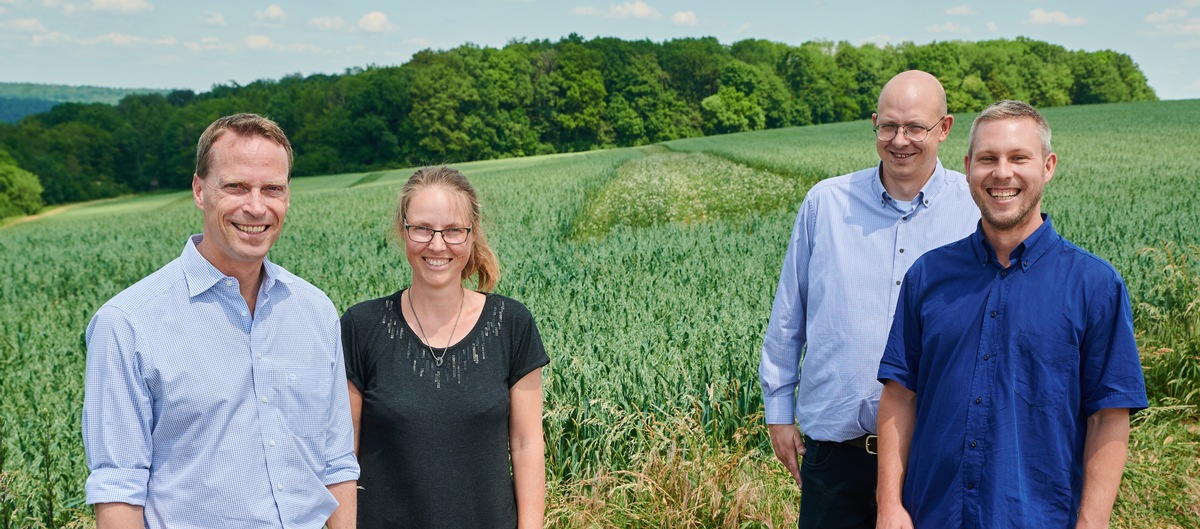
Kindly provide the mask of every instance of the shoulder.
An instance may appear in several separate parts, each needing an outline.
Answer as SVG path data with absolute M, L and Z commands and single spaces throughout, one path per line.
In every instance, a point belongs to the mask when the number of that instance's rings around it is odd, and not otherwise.
M 379 314 L 392 310 L 392 308 L 398 301 L 403 290 L 401 290 L 387 296 L 366 300 L 355 304 L 348 308 L 343 315 L 343 321 L 372 320 Z
M 494 314 L 498 317 L 507 318 L 511 318 L 515 323 L 526 322 L 531 322 L 535 319 L 532 314 L 525 305 L 515 299 L 502 295 L 488 292 L 485 306 L 485 310 L 490 308 L 490 312 Z
M 306 280 L 277 265 L 273 265 L 273 271 L 276 275 L 276 280 L 285 284 L 291 292 L 299 297 L 301 301 L 307 302 L 323 308 L 327 308 L 333 311 L 333 303 L 323 291 Z
M 166 265 L 123 290 L 104 304 L 98 313 L 115 310 L 128 315 L 136 315 L 148 307 L 179 302 L 186 298 L 186 281 L 179 258 L 175 259 Z M 171 295 L 178 288 L 182 288 L 185 294 L 184 298 L 178 298 Z
M 1125 283 L 1118 270 L 1106 260 L 1080 247 L 1064 237 L 1059 236 L 1061 243 L 1061 251 L 1064 257 L 1070 260 L 1071 268 L 1078 271 L 1081 277 L 1085 277 L 1095 281 L 1099 281 L 1113 286 Z
M 947 266 L 951 269 L 958 269 L 977 261 L 976 252 L 972 245 L 974 244 L 972 234 L 968 236 L 930 250 L 918 257 L 910 268 L 910 275 L 924 274 L 926 270 L 947 271 Z
M 820 200 L 827 197 L 849 194 L 862 191 L 864 187 L 869 190 L 872 179 L 877 178 L 878 171 L 876 167 L 872 167 L 855 172 L 825 179 L 813 185 L 806 196 L 806 201 L 813 200 Z

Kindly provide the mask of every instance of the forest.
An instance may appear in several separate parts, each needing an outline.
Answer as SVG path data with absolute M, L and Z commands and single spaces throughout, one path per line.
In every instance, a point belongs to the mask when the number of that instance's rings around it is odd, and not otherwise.
M 423 50 L 400 66 L 369 66 L 335 74 L 294 75 L 242 84 L 220 84 L 201 94 L 187 90 L 127 95 L 116 104 L 66 103 L 0 127 L 0 155 L 0 216 L 34 212 L 47 205 L 189 186 L 194 166 L 195 142 L 206 125 L 219 116 L 242 111 L 262 113 L 276 120 L 290 136 L 296 152 L 295 175 L 304 176 L 639 145 L 696 136 L 855 120 L 871 117 L 882 83 L 899 71 L 918 68 L 936 75 L 946 87 L 950 112 L 973 112 L 998 99 L 1013 98 L 1044 107 L 1157 99 L 1141 71 L 1128 55 L 1113 51 L 1072 51 L 1050 43 L 1027 39 L 878 46 L 816 41 L 795 45 L 752 39 L 722 45 L 716 38 L 688 38 L 657 42 L 571 36 L 557 40 L 512 41 L 500 49 L 466 44 L 450 50 Z

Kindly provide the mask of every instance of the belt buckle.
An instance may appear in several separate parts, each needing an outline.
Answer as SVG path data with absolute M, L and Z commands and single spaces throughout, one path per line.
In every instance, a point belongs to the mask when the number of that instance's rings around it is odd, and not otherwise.
M 868 434 L 864 440 L 864 448 L 867 453 L 871 455 L 878 455 L 878 436 L 874 434 Z

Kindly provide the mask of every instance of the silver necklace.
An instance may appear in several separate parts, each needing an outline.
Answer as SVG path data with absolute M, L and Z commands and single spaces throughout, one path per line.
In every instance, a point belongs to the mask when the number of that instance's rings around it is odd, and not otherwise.
M 426 346 L 432 358 L 435 360 L 436 366 L 441 367 L 443 364 L 443 360 L 452 342 L 454 333 L 455 332 L 461 316 L 462 307 L 465 300 L 465 292 L 463 292 L 460 301 L 460 305 L 457 312 L 455 322 L 445 348 L 440 356 L 436 355 L 431 347 L 431 343 L 424 331 L 412 301 L 413 296 L 410 289 L 408 293 L 408 299 L 411 312 L 412 311 L 419 330 Z

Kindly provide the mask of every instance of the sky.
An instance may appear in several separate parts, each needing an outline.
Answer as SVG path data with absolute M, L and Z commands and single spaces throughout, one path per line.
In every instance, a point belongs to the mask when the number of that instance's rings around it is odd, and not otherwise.
M 575 32 L 585 38 L 606 37 L 660 42 L 682 37 L 715 37 L 724 44 L 754 38 L 797 45 L 810 41 L 846 41 L 855 45 L 1028 37 L 1062 46 L 1069 50 L 1114 50 L 1131 56 L 1161 99 L 1200 99 L 1200 0 L 992 0 L 907 1 L 805 0 L 636 0 L 631 2 L 604 0 L 359 0 L 291 2 L 280 0 L 0 0 L 0 81 L 135 88 L 210 90 L 215 84 L 242 84 L 294 74 L 340 74 L 354 67 L 401 65 L 422 49 L 448 50 L 466 43 L 498 48 L 513 40 L 558 39 Z

